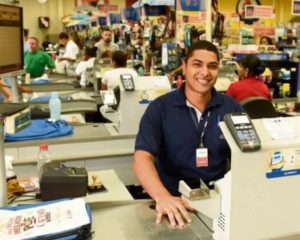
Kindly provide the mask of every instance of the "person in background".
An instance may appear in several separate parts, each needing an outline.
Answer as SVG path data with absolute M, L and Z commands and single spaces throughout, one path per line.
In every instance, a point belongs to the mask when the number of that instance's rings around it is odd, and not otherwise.
M 199 41 L 191 45 L 182 64 L 183 72 L 187 81 L 179 89 L 170 92 L 152 101 L 141 119 L 139 130 L 136 139 L 133 168 L 141 184 L 149 195 L 156 201 L 157 218 L 155 222 L 160 223 L 163 216 L 167 216 L 172 226 L 184 227 L 184 222 L 192 221 L 187 211 L 192 209 L 180 196 L 178 189 L 179 181 L 183 180 L 192 188 L 199 188 L 201 179 L 207 184 L 212 181 L 222 178 L 228 169 L 228 163 L 230 159 L 230 149 L 222 134 L 219 123 L 227 113 L 242 112 L 242 107 L 230 97 L 218 93 L 214 88 L 219 71 L 219 63 L 220 59 L 218 49 L 211 43 L 207 41 Z M 199 152 L 204 153 L 199 156 Z
M 65 51 L 63 55 L 57 58 L 55 63 L 56 65 L 56 67 L 59 73 L 65 73 L 64 70 L 66 69 L 68 73 L 68 69 L 75 67 L 74 65 L 76 61 L 77 57 L 79 53 L 79 49 L 78 47 L 73 40 L 69 39 L 69 35 L 67 33 L 63 32 L 59 34 L 59 43 L 65 47 Z
M 88 83 L 86 78 L 86 74 L 87 68 L 93 68 L 96 56 L 97 48 L 95 47 L 86 47 L 84 50 L 82 60 L 78 65 L 76 68 L 75 72 L 76 76 L 76 79 L 80 81 L 80 86 L 84 87 L 87 86 Z
M 111 57 L 111 61 L 114 68 L 113 70 L 108 71 L 104 73 L 102 79 L 101 90 L 112 90 L 112 89 L 120 84 L 120 78 L 121 74 L 131 74 L 134 80 L 135 79 L 137 78 L 137 72 L 131 68 L 127 68 L 127 53 L 119 50 L 114 52 L 113 52 Z
M 24 66 L 26 73 L 29 73 L 31 78 L 37 78 L 42 76 L 45 72 L 45 68 L 47 65 L 48 69 L 47 75 L 48 74 L 49 75 L 55 67 L 55 65 L 52 59 L 48 54 L 41 50 L 39 44 L 39 40 L 35 37 L 29 37 L 28 40 L 29 50 L 25 52 L 24 57 Z
M 227 96 L 231 96 L 237 101 L 241 101 L 247 98 L 259 96 L 263 97 L 271 101 L 272 97 L 268 88 L 266 84 L 264 84 L 260 75 L 265 71 L 265 67 L 263 63 L 257 56 L 253 55 L 247 55 L 245 58 L 241 59 L 240 64 L 238 71 L 239 81 L 237 82 L 231 83 L 226 93 Z
M 97 43 L 95 45 L 98 49 L 98 56 L 101 58 L 110 58 L 112 54 L 112 52 L 119 50 L 119 48 L 117 44 L 113 43 L 112 38 L 112 32 L 110 28 L 103 28 L 102 33 L 102 39 Z
M 23 40 L 24 38 L 23 48 L 24 54 L 28 49 L 29 51 L 29 47 L 27 41 L 28 41 L 29 31 L 28 29 L 23 29 Z
M 273 45 L 273 42 L 271 38 L 267 36 L 262 36 L 260 39 L 260 45 Z

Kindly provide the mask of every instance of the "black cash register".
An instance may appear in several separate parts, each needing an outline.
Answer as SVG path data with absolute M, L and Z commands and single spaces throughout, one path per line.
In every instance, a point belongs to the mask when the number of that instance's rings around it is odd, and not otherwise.
M 82 168 L 68 167 L 58 161 L 52 161 L 54 162 L 47 163 L 43 165 L 39 172 L 40 185 L 41 197 L 43 201 L 62 198 L 66 198 L 81 197 L 86 195 L 87 191 L 88 179 L 88 175 L 86 169 Z

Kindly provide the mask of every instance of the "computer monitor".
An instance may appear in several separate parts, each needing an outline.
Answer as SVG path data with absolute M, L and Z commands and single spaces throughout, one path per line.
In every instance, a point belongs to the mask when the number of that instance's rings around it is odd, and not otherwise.
M 23 70 L 24 61 L 23 58 L 23 15 L 22 8 L 15 6 L 0 4 L 0 53 L 1 51 L 0 58 L 0 74 L 4 74 L 11 73 L 17 71 Z

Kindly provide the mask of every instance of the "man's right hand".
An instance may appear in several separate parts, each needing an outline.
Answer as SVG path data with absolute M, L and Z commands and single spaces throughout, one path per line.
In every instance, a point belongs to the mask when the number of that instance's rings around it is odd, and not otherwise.
M 191 218 L 188 212 L 189 211 L 195 211 L 187 202 L 179 197 L 175 197 L 170 195 L 171 196 L 165 196 L 157 200 L 156 203 L 157 216 L 156 221 L 157 224 L 160 224 L 164 215 L 167 215 L 168 218 L 172 227 L 176 227 L 177 226 L 181 228 L 185 226 L 185 222 L 189 223 L 191 222 Z

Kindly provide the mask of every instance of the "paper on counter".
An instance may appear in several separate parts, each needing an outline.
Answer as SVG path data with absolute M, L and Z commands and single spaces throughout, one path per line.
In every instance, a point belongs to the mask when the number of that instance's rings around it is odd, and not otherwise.
M 49 204 L 41 205 L 16 211 L 1 209 L 0 212 L 0 224 L 1 228 L 0 235 L 0 239 L 8 239 L 13 240 L 33 238 L 39 236 L 67 231 L 71 229 L 75 229 L 79 227 L 90 223 L 90 220 L 86 210 L 86 206 L 84 201 L 81 197 L 76 199 L 63 201 Z
M 269 118 L 263 119 L 263 124 L 268 133 L 271 137 L 272 139 L 277 140 L 292 139 L 297 137 L 297 131 L 293 119 L 289 118 L 285 118 L 279 117 L 281 118 Z

